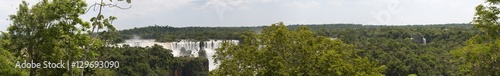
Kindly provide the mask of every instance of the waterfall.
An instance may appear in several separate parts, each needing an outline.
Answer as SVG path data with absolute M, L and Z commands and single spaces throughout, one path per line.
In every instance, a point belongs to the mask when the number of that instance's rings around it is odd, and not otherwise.
M 423 38 L 423 44 L 426 45 L 426 38 Z

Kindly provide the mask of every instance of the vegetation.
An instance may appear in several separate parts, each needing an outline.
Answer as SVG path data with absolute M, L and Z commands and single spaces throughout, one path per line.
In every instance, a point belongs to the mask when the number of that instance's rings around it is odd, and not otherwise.
M 156 76 L 177 75 L 175 76 L 182 75 L 192 75 L 196 74 L 196 75 L 205 73 L 205 75 L 208 74 L 208 60 L 205 58 L 180 57 L 174 57 L 171 50 L 165 49 L 164 50 L 163 46 L 155 45 L 151 47 L 132 47 L 125 45 L 121 47 L 117 47 L 110 51 L 105 53 L 105 57 L 102 57 L 102 60 L 120 61 L 120 67 L 112 69 L 110 70 L 116 73 L 111 75 L 123 75 L 146 76 Z M 102 73 L 105 74 L 107 73 Z
M 212 71 L 211 75 L 288 75 L 326 75 L 330 76 L 341 75 L 384 75 L 381 73 L 385 68 L 385 66 L 377 66 L 377 62 L 372 62 L 365 58 L 360 57 L 355 54 L 353 50 L 352 45 L 348 45 L 339 40 L 331 40 L 330 38 L 319 36 L 315 37 L 313 32 L 309 31 L 308 27 L 301 27 L 293 31 L 289 31 L 282 22 L 277 24 L 274 24 L 263 30 L 261 34 L 248 33 L 243 36 L 243 43 L 238 45 L 226 43 L 223 43 L 222 47 L 218 49 L 214 59 L 218 62 L 220 62 L 218 69 Z
M 463 46 L 466 40 L 478 33 L 476 29 L 474 29 L 468 25 L 448 24 L 450 25 L 437 25 L 415 26 L 364 26 L 360 28 L 350 28 L 334 30 L 317 30 L 319 35 L 325 35 L 333 38 L 337 38 L 342 40 L 348 44 L 354 44 L 358 50 L 357 54 L 363 57 L 368 57 L 370 60 L 377 61 L 382 65 L 388 66 L 384 73 L 385 75 L 394 75 L 398 76 L 411 74 L 422 75 L 451 75 L 456 74 L 456 70 L 450 68 L 454 68 L 454 63 L 449 62 L 451 58 L 449 51 L 453 49 L 457 49 Z
M 80 57 L 85 45 L 90 44 L 88 37 L 82 30 L 89 26 L 89 22 L 85 22 L 78 17 L 83 14 L 84 14 L 86 5 L 85 1 L 79 0 L 74 1 L 66 0 L 62 0 L 48 1 L 44 0 L 36 4 L 29 8 L 27 3 L 23 1 L 19 6 L 18 12 L 14 15 L 10 15 L 10 20 L 12 20 L 12 24 L 8 29 L 10 37 L 10 45 L 7 45 L 9 50 L 14 53 L 18 57 L 22 57 L 27 60 L 33 60 L 34 63 L 40 63 L 43 61 L 48 61 L 55 62 L 61 60 L 75 60 Z M 33 68 L 29 70 L 31 75 L 62 75 L 69 70 L 61 68 L 59 69 L 41 69 Z M 62 8 L 55 8 L 57 7 L 64 7 Z M 78 26 L 83 28 L 77 28 Z
M 457 69 L 458 71 L 457 75 L 471 75 L 496 76 L 500 75 L 500 52 L 498 51 L 500 46 L 499 44 L 500 40 L 499 28 L 498 17 L 500 9 L 496 6 L 499 5 L 500 0 L 487 0 L 488 5 L 478 5 L 476 8 L 476 13 L 473 21 L 474 27 L 480 29 L 480 33 L 475 35 L 467 41 L 466 46 L 451 52 L 454 56 L 453 62 L 457 63 Z
M 0 66 L 0 75 L 15 76 L 24 76 L 28 75 L 28 72 L 24 70 L 15 68 L 15 66 L 8 66 L 11 65 L 15 65 L 14 61 L 15 63 L 16 61 L 18 59 L 9 52 L 10 51 L 3 49 L 6 48 L 8 44 L 9 46 L 9 38 L 10 38 L 8 34 L 3 32 L 2 33 L 3 36 L 0 36 L 0 64 L 4 65 L 5 66 Z
M 341 40 L 347 44 L 354 45 L 355 47 L 356 54 L 362 57 L 365 57 L 372 61 L 379 62 L 378 66 L 386 65 L 387 69 L 382 73 L 388 75 L 407 75 L 411 74 L 422 75 L 456 75 L 458 71 L 457 69 L 449 69 L 451 68 L 455 68 L 457 63 L 451 62 L 452 58 L 449 52 L 454 49 L 458 49 L 462 47 L 466 44 L 466 40 L 473 37 L 474 35 L 479 34 L 478 29 L 473 28 L 471 24 L 446 24 L 424 25 L 396 26 L 365 25 L 349 24 L 321 24 L 319 25 L 291 25 L 286 27 L 290 30 L 288 31 L 294 31 L 290 29 L 298 29 L 303 26 L 310 27 L 312 32 L 313 31 L 317 32 L 312 36 L 322 36 Z M 258 27 L 243 27 L 239 29 L 252 30 L 256 30 L 271 27 L 269 26 L 260 26 Z M 146 27 L 144 28 L 135 28 L 138 29 L 153 29 L 150 27 Z M 244 40 L 240 36 L 238 40 Z M 439 69 L 437 70 L 428 70 L 430 69 Z M 245 43 L 245 41 L 241 41 L 239 42 Z M 244 35 L 244 32 L 239 34 Z
M 23 1 L 19 6 L 17 13 L 8 17 L 12 22 L 6 32 L 2 32 L 0 39 L 0 64 L 5 65 L 0 67 L 0 75 L 15 76 L 37 75 L 50 76 L 95 75 L 99 76 L 124 75 L 163 76 L 167 75 L 176 76 L 183 75 L 192 76 L 221 75 L 278 75 L 315 75 L 338 76 L 366 75 L 413 76 L 419 75 L 428 76 L 442 75 L 447 76 L 465 75 L 494 76 L 500 75 L 500 53 L 498 49 L 500 45 L 500 29 L 498 21 L 499 9 L 498 10 L 499 0 L 487 0 L 485 4 L 476 6 L 476 14 L 471 24 L 446 24 L 424 25 L 392 26 L 349 24 L 286 25 L 282 23 L 273 24 L 269 26 L 245 27 L 187 27 L 153 26 L 117 31 L 112 24 L 117 18 L 112 16 L 106 17 L 100 13 L 88 21 L 82 20 L 79 16 L 86 13 L 87 5 L 83 0 L 44 0 L 32 6 Z M 204 47 L 203 42 L 210 39 L 229 40 L 241 40 L 237 45 L 225 41 L 212 57 L 219 66 L 215 69 L 209 72 L 207 55 L 204 49 L 198 51 L 198 57 L 192 57 L 193 50 L 187 50 L 181 47 L 180 57 L 174 57 L 171 50 L 163 48 L 163 46 L 156 45 L 149 47 L 132 47 L 128 45 L 119 46 L 115 45 L 136 35 L 148 39 L 154 39 L 159 42 L 173 42 L 181 40 L 200 41 L 200 47 Z M 26 69 L 14 67 L 16 61 L 31 60 L 36 63 L 44 61 L 56 62 L 60 60 L 77 61 L 120 61 L 120 67 L 103 69 L 87 68 L 74 68 L 42 69 L 36 68 Z M 101 9 L 106 6 L 115 6 L 111 4 L 107 4 L 102 2 L 92 5 Z M 131 0 L 125 0 L 128 4 Z
M 156 39 L 156 41 L 161 42 L 168 42 L 177 41 L 180 39 L 187 39 L 193 41 L 208 41 L 208 39 L 219 39 L 226 40 L 230 39 L 239 40 L 239 36 L 244 32 L 251 31 L 251 27 L 192 27 L 180 28 L 168 26 L 160 26 L 156 25 L 154 26 L 150 26 L 142 28 L 135 28 L 131 29 L 121 30 L 120 33 L 121 34 L 123 39 L 131 39 L 135 35 L 139 36 L 144 39 Z

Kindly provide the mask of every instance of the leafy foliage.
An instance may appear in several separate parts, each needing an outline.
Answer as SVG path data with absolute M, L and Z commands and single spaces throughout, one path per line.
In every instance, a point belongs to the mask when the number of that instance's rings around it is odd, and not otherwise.
M 42 61 L 51 61 L 53 62 L 61 60 L 71 60 L 80 57 L 80 53 L 83 45 L 87 45 L 89 43 L 88 36 L 82 33 L 82 29 L 86 29 L 90 24 L 84 21 L 78 17 L 85 12 L 86 3 L 81 0 L 56 0 L 52 1 L 44 0 L 29 8 L 27 3 L 23 1 L 19 6 L 18 12 L 14 15 L 10 15 L 10 20 L 12 20 L 12 24 L 8 29 L 11 39 L 11 43 L 9 46 L 9 50 L 15 53 L 16 57 L 20 57 L 27 54 L 27 57 L 23 57 L 23 59 L 28 60 L 33 60 L 33 62 L 38 63 Z M 68 71 L 67 69 L 35 69 L 30 69 L 30 75 L 61 75 Z M 76 28 L 79 24 L 82 28 Z M 44 72 L 42 73 L 36 73 L 38 72 Z
M 17 58 L 14 56 L 8 51 L 4 49 L 2 49 L 6 47 L 7 44 L 8 46 L 10 42 L 9 39 L 10 38 L 8 34 L 3 32 L 1 32 L 3 36 L 0 36 L 0 64 L 4 65 L 2 66 L 0 66 L 0 75 L 13 76 L 27 76 L 28 74 L 29 73 L 25 70 L 20 69 L 13 66 L 11 66 L 16 64 L 14 63 Z
M 451 68 L 456 68 L 455 63 L 450 62 L 451 58 L 449 51 L 452 49 L 457 49 L 461 47 L 465 44 L 467 39 L 478 33 L 476 29 L 473 29 L 470 25 L 462 24 L 450 24 L 446 25 L 436 25 L 414 26 L 363 26 L 339 29 L 331 30 L 317 30 L 319 35 L 321 31 L 326 36 L 340 39 L 346 42 L 346 43 L 355 45 L 358 50 L 357 54 L 363 57 L 367 57 L 371 60 L 380 62 L 380 65 L 384 65 L 388 68 L 383 72 L 387 75 L 391 75 L 402 76 L 410 74 L 423 75 L 452 75 L 457 74 L 457 70 Z
M 292 29 L 298 29 L 303 26 L 309 27 L 311 30 L 317 32 L 312 35 L 315 36 L 324 36 L 329 38 L 341 40 L 347 44 L 355 45 L 354 49 L 356 54 L 362 57 L 366 57 L 371 61 L 379 62 L 378 66 L 386 65 L 387 69 L 383 73 L 387 75 L 407 75 L 411 74 L 420 75 L 457 75 L 459 71 L 451 68 L 457 68 L 459 63 L 455 63 L 452 59 L 452 55 L 450 55 L 449 50 L 461 48 L 466 44 L 466 40 L 473 37 L 474 35 L 479 33 L 476 28 L 474 28 L 469 24 L 445 24 L 423 25 L 393 26 L 370 25 L 348 24 L 318 24 L 316 25 L 287 25 L 288 31 L 297 31 Z M 248 30 L 257 31 L 257 33 L 262 33 L 262 29 L 270 27 L 271 26 L 260 26 L 258 27 L 198 27 L 198 30 L 203 30 L 207 31 L 211 28 Z M 157 29 L 162 27 L 160 26 L 149 26 L 151 27 L 138 28 L 126 30 L 127 31 L 138 31 L 142 29 Z M 193 29 L 193 27 L 179 28 L 173 28 L 169 30 L 171 31 L 161 30 L 156 31 L 165 31 L 165 33 L 176 33 L 175 29 Z M 233 37 L 235 38 L 239 38 L 240 44 L 244 44 L 243 37 Z M 150 32 L 144 31 L 145 33 L 152 34 L 158 32 Z M 181 36 L 174 34 L 169 34 L 172 36 Z M 245 33 L 238 33 L 241 35 L 245 35 Z M 186 33 L 191 31 L 182 31 Z M 201 32 L 192 32 L 195 33 L 203 33 Z
M 177 76 L 208 76 L 208 70 L 209 72 L 208 64 L 209 66 L 208 60 L 207 58 L 199 57 L 177 57 L 177 62 L 172 66 L 175 67 L 170 70 L 173 71 L 173 74 L 170 75 Z
M 110 48 L 112 50 L 102 53 L 107 57 L 103 57 L 103 60 L 119 61 L 121 66 L 118 68 L 97 72 L 97 73 L 102 74 L 123 75 L 137 75 L 152 76 L 150 75 L 156 76 L 177 75 L 181 75 L 196 76 L 200 75 L 205 76 L 208 74 L 208 59 L 204 58 L 190 57 L 173 57 L 172 51 L 168 49 L 164 49 L 163 46 L 155 45 L 151 47 L 131 47 L 127 45 L 123 45 L 122 47 Z
M 290 31 L 285 27 L 283 23 L 278 23 L 264 29 L 261 34 L 248 33 L 243 36 L 243 43 L 237 45 L 228 43 L 228 42 L 223 43 L 221 48 L 217 49 L 216 55 L 214 55 L 214 59 L 220 63 L 219 67 L 211 72 L 212 75 L 327 75 L 331 76 L 344 75 L 382 75 L 381 71 L 385 70 L 385 66 L 378 66 L 377 63 L 369 61 L 367 58 L 361 58 L 354 53 L 354 49 L 352 45 L 348 45 L 339 40 L 331 40 L 328 38 L 320 36 L 315 37 L 313 32 L 312 32 L 306 27 L 301 27 L 294 31 Z
M 451 51 L 455 58 L 454 63 L 458 64 L 459 75 L 471 75 L 492 76 L 496 76 L 500 75 L 500 52 L 498 51 L 500 46 L 499 41 L 500 43 L 500 30 L 498 16 L 500 14 L 500 10 L 497 6 L 499 1 L 497 0 L 487 0 L 486 2 L 491 4 L 487 6 L 483 5 L 478 5 L 476 8 L 476 14 L 473 21 L 474 27 L 478 28 L 480 29 L 480 33 L 469 39 L 465 47 L 455 50 Z
M 109 57 L 107 57 L 103 60 L 119 61 L 120 63 L 120 67 L 115 69 L 114 69 L 117 74 L 115 75 L 143 75 L 147 76 L 154 75 L 158 75 L 162 76 L 169 75 L 169 71 L 170 67 L 175 61 L 175 60 L 171 52 L 173 51 L 166 49 L 165 50 L 162 46 L 156 45 L 149 47 L 142 48 L 140 47 L 131 47 L 127 45 L 125 45 L 119 48 L 116 48 L 108 52 Z
M 166 26 L 153 26 L 117 31 L 112 24 L 117 18 L 112 16 L 104 17 L 100 11 L 104 6 L 123 8 L 115 4 L 97 3 L 91 6 L 99 6 L 99 14 L 87 22 L 78 17 L 85 13 L 87 5 L 84 0 L 43 0 L 31 6 L 24 2 L 20 5 L 17 13 L 9 16 L 12 23 L 8 29 L 8 33 L 2 33 L 0 44 L 0 65 L 13 65 L 15 60 L 32 60 L 36 63 L 43 61 L 74 60 L 112 60 L 122 62 L 120 68 L 108 69 L 17 69 L 10 66 L 0 66 L 0 75 L 29 75 L 38 75 L 47 76 L 73 75 L 78 72 L 84 75 L 95 75 L 99 76 L 116 75 L 151 75 L 155 76 L 176 75 L 200 76 L 208 75 L 208 61 L 205 50 L 198 51 L 199 57 L 173 57 L 172 51 L 157 45 L 150 47 L 113 46 L 114 43 L 118 43 L 137 35 L 147 39 L 155 39 L 159 42 L 172 42 L 184 39 L 195 41 L 200 41 L 200 47 L 204 47 L 203 42 L 212 39 L 218 39 L 227 40 L 231 39 L 240 40 L 240 44 L 223 43 L 222 47 L 218 49 L 214 58 L 220 64 L 219 68 L 210 72 L 211 75 L 325 75 L 330 76 L 349 75 L 387 75 L 391 76 L 418 75 L 430 76 L 437 75 L 451 76 L 460 75 L 466 75 L 493 76 L 500 75 L 500 53 L 498 49 L 500 45 L 500 29 L 498 20 L 500 12 L 498 6 L 500 0 L 486 0 L 488 4 L 476 6 L 476 14 L 472 24 L 443 24 L 419 26 L 415 25 L 405 26 L 385 26 L 350 24 L 328 24 L 306 25 L 295 25 L 285 26 L 282 22 L 269 26 L 247 27 L 185 27 L 181 28 Z M 180 50 L 183 55 L 191 55 L 191 50 Z M 129 3 L 132 0 L 117 0 Z

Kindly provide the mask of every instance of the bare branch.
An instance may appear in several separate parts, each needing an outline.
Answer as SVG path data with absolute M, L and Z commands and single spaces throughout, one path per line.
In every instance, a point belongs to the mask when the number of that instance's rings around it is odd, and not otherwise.
M 87 13 L 92 7 L 94 12 L 95 11 L 97 10 L 96 6 L 107 6 L 111 8 L 115 7 L 121 9 L 129 9 L 133 6 L 131 5 L 127 7 L 118 6 L 115 2 L 115 4 L 110 4 L 100 3 L 96 3 L 92 5 L 87 9 L 88 10 L 84 13 Z

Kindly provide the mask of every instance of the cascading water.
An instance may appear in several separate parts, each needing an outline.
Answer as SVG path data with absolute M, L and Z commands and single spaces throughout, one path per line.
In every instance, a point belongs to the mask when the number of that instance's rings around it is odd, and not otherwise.
M 189 54 L 195 57 L 198 57 L 198 52 L 200 49 L 200 43 L 186 40 L 182 40 L 178 42 L 164 42 L 166 43 L 157 42 L 156 43 L 154 39 L 141 39 L 134 37 L 134 39 L 125 40 L 125 43 L 121 43 L 117 45 L 122 45 L 126 44 L 132 46 L 137 46 L 141 47 L 152 46 L 155 44 L 157 44 L 163 46 L 164 48 L 172 50 L 172 54 L 177 57 L 182 55 L 180 50 L 182 49 L 180 48 L 184 48 L 186 51 L 189 50 L 192 52 Z M 207 59 L 209 59 L 209 70 L 215 69 L 217 65 L 213 63 L 212 55 L 215 53 L 215 49 L 220 47 L 223 40 L 210 40 L 203 43 L 204 45 L 201 49 L 205 50 Z M 234 44 L 238 44 L 238 40 L 227 40 Z

